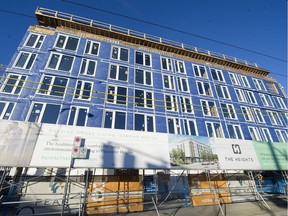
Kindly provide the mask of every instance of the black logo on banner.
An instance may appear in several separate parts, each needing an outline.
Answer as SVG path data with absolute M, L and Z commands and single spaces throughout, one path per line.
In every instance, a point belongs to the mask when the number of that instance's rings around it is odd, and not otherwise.
M 241 150 L 239 145 L 237 144 L 232 144 L 232 149 L 235 155 L 236 154 L 241 154 Z

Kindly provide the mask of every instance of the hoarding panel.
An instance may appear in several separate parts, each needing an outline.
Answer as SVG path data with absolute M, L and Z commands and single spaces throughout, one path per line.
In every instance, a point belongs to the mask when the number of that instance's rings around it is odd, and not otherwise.
M 0 166 L 10 166 L 25 167 L 29 166 L 39 132 L 40 128 L 40 124 L 17 121 L 12 121 L 0 120 L 0 150 L 1 154 L 0 161 Z
M 168 138 L 166 134 L 152 133 L 134 131 L 106 129 L 102 128 L 78 127 L 59 125 L 55 125 L 43 124 L 40 133 L 32 160 L 30 165 L 40 167 L 69 167 L 73 145 L 74 135 L 80 136 L 84 139 L 84 143 L 88 150 L 88 155 L 87 159 L 75 159 L 74 162 L 73 167 L 111 168 L 146 168 L 150 169 L 157 168 L 170 168 L 170 162 L 168 144 Z
M 188 180 L 190 188 L 192 205 L 195 206 L 209 205 L 223 203 L 231 203 L 231 199 L 228 187 L 228 184 L 226 180 L 223 175 L 211 175 L 211 180 L 209 181 L 206 176 L 204 172 L 200 174 L 192 174 L 188 175 Z
M 262 171 L 263 170 L 287 170 L 288 168 L 288 143 L 283 143 L 277 142 L 279 143 L 273 142 L 261 142 L 253 141 L 253 145 L 257 154 L 258 160 L 260 162 Z
M 124 212 L 143 211 L 143 197 L 142 190 L 143 192 L 142 176 L 94 176 L 91 181 L 88 189 L 89 193 L 89 197 L 87 199 L 87 215 L 93 214 L 110 213 Z
M 261 169 L 261 167 L 258 161 L 257 155 L 255 151 L 253 146 L 252 141 L 248 140 L 227 139 L 221 138 L 216 138 L 215 137 L 214 142 L 215 151 L 217 155 L 219 160 L 219 164 L 221 169 L 248 170 L 246 169 L 253 170 L 257 170 Z

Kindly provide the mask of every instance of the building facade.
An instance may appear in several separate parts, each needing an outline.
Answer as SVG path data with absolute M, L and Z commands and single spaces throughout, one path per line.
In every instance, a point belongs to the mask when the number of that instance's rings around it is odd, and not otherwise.
M 207 157 L 203 159 L 203 153 L 206 154 L 212 155 L 213 153 L 211 147 L 207 145 L 203 144 L 192 139 L 187 139 L 189 140 L 183 140 L 178 146 L 179 149 L 183 151 L 185 158 L 185 162 L 188 163 L 206 161 L 213 161 L 213 159 Z
M 287 143 L 287 99 L 285 93 L 279 83 L 268 76 L 269 72 L 250 62 L 196 48 L 175 42 L 87 19 L 43 8 L 37 8 L 36 15 L 40 26 L 30 26 L 1 78 L 0 99 L 0 119 L 79 126 L 131 130 L 200 136 Z

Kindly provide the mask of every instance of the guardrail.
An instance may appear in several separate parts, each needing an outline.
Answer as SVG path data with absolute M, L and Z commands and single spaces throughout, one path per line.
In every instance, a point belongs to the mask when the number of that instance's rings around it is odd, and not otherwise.
M 36 13 L 37 13 L 54 17 L 66 20 L 75 22 L 81 24 L 88 25 L 94 27 L 102 28 L 108 30 L 124 34 L 131 36 L 137 37 L 155 42 L 180 48 L 192 51 L 200 54 L 204 54 L 218 58 L 234 62 L 240 64 L 242 64 L 253 67 L 258 68 L 258 65 L 254 62 L 241 59 L 235 57 L 227 56 L 227 55 L 211 51 L 185 44 L 171 40 L 159 37 L 128 29 L 121 27 L 90 19 L 62 12 L 44 8 L 39 7 L 36 9 Z

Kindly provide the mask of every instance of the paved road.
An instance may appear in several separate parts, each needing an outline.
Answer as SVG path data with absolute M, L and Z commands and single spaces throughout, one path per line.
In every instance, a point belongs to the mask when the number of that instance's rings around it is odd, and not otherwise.
M 220 211 L 219 206 L 215 206 L 215 211 L 213 206 L 208 206 L 194 207 L 190 206 L 187 208 L 183 207 L 174 209 L 176 208 L 165 209 L 159 210 L 159 215 L 162 216 L 221 216 L 278 216 L 288 216 L 287 207 L 287 199 L 283 198 L 284 199 L 274 199 L 266 202 L 272 210 L 268 210 L 264 205 L 257 202 L 252 202 L 238 203 L 222 205 L 222 209 L 223 213 Z M 127 213 L 117 214 L 117 216 L 157 216 L 156 210 L 147 211 L 136 213 Z

